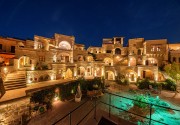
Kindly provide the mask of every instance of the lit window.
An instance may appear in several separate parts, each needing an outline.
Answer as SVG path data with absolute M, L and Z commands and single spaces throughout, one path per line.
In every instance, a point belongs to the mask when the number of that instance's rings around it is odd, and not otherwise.
M 45 56 L 39 56 L 39 61 L 45 62 Z
M 150 51 L 154 51 L 154 47 L 150 49 L 152 50 Z
M 160 51 L 160 47 L 157 47 L 157 51 Z

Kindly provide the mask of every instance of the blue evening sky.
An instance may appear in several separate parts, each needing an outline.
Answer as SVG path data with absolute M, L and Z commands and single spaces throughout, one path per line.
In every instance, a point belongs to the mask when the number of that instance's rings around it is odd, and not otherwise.
M 67 35 L 71 35 L 75 36 L 77 43 L 83 43 L 88 47 L 89 45 L 94 46 L 100 46 L 103 38 L 110 38 L 114 36 L 121 36 L 125 37 L 126 44 L 129 38 L 135 38 L 142 37 L 147 40 L 152 39 L 168 39 L 169 42 L 174 43 L 180 42 L 180 0 L 62 0 L 0 0 L 0 36 L 11 37 L 15 37 L 25 39 L 33 39 L 33 35 L 38 35 L 46 37 L 53 37 L 54 33 L 58 33 Z

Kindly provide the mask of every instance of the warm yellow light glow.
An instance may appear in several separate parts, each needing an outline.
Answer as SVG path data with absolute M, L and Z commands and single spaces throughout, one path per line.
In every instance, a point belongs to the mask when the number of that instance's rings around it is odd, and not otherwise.
M 30 80 L 27 81 L 29 84 L 33 82 Z
M 4 71 L 5 75 L 8 71 L 8 70 L 5 66 Z
M 54 99 L 55 101 L 59 101 L 57 100 L 60 98 L 56 97 Z
M 34 70 L 35 69 L 34 66 L 31 66 L 31 70 Z

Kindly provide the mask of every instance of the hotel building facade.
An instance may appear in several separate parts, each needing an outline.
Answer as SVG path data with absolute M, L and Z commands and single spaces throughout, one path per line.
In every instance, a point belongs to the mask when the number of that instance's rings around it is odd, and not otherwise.
M 91 46 L 86 49 L 84 45 L 75 43 L 75 36 L 68 36 L 60 34 L 55 34 L 53 38 L 48 38 L 40 36 L 34 36 L 34 40 L 22 40 L 11 38 L 6 38 L 0 37 L 0 51 L 1 77 L 2 77 L 4 86 L 6 91 L 19 88 L 26 87 L 26 85 L 44 81 L 62 79 L 76 79 L 80 77 L 83 77 L 87 79 L 91 79 L 95 77 L 99 77 L 104 78 L 107 80 L 115 80 L 119 74 L 123 74 L 130 83 L 136 82 L 139 77 L 139 79 L 148 78 L 151 80 L 158 81 L 163 81 L 164 79 L 163 74 L 159 71 L 159 67 L 161 67 L 169 62 L 173 62 L 180 63 L 180 43 L 176 44 L 169 44 L 167 39 L 150 40 L 146 40 L 143 38 L 139 38 L 129 39 L 127 48 L 124 45 L 124 38 L 122 37 L 104 38 L 102 42 L 102 47 L 97 47 Z

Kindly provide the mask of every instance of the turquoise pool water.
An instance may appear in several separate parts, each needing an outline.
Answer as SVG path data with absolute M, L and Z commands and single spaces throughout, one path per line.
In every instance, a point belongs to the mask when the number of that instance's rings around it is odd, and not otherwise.
M 151 116 L 152 119 L 155 120 L 156 120 L 169 125 L 180 125 L 180 111 L 171 111 L 173 110 L 168 111 L 168 110 L 157 106 L 153 106 L 153 113 Z M 134 102 L 135 101 L 124 98 L 111 95 L 111 105 L 113 105 L 117 107 L 121 108 L 128 111 L 130 109 L 134 106 Z M 180 110 L 180 107 L 177 105 L 171 103 L 167 101 L 160 99 L 157 95 L 156 97 L 148 96 L 144 96 L 146 97 L 146 101 L 153 104 L 160 105 L 167 107 L 169 107 L 175 109 Z M 125 113 L 124 111 L 118 109 L 112 108 L 111 109 L 111 113 L 127 120 L 129 120 L 129 113 Z M 138 94 L 131 93 L 127 92 L 117 92 L 114 94 L 118 94 L 118 95 L 134 99 L 136 99 Z M 144 118 L 144 120 L 143 121 L 139 120 L 136 124 L 145 125 L 145 124 L 149 124 L 149 120 Z M 109 96 L 110 95 L 106 94 L 102 97 L 102 101 L 109 103 Z M 161 123 L 156 122 L 152 121 L 151 124 L 154 125 L 161 125 Z M 146 117 L 150 117 L 149 113 Z M 137 111 L 137 114 L 141 115 L 143 114 L 139 114 Z

